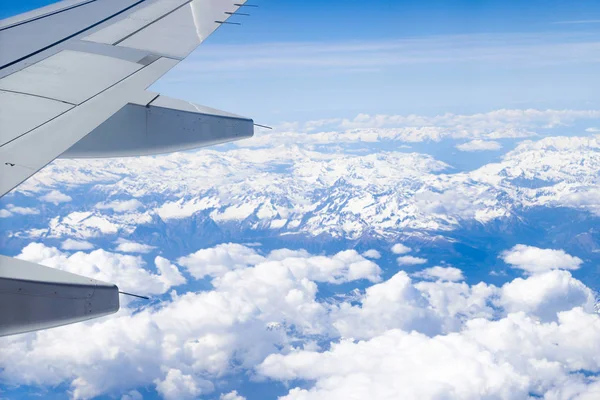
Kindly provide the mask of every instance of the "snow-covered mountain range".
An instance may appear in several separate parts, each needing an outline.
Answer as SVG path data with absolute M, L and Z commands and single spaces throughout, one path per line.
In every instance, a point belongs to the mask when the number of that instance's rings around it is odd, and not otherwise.
M 176 224 L 193 217 L 204 225 L 228 231 L 256 231 L 272 236 L 283 235 L 326 236 L 355 240 L 365 236 L 387 238 L 412 231 L 427 232 L 449 232 L 473 224 L 492 224 L 519 217 L 526 211 L 538 207 L 565 208 L 582 211 L 594 219 L 600 215 L 600 137 L 555 137 L 523 142 L 497 162 L 488 164 L 472 171 L 454 173 L 452 167 L 425 154 L 396 151 L 380 151 L 368 154 L 348 154 L 316 151 L 294 145 L 260 149 L 205 150 L 147 158 L 108 160 L 58 160 L 19 188 L 15 196 L 36 194 L 58 206 L 59 216 L 51 218 L 48 226 L 31 229 L 22 235 L 33 237 L 74 237 L 82 239 L 109 234 L 127 236 L 143 225 Z M 77 204 L 66 200 L 77 196 Z M 10 213 L 10 203 L 3 212 Z

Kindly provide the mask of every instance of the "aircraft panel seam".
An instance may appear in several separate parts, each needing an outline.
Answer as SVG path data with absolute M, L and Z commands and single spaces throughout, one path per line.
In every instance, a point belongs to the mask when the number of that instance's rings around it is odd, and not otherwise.
M 183 4 L 170 11 L 156 19 L 148 23 L 140 28 L 111 44 L 115 46 L 119 44 L 130 37 L 136 34 L 155 23 L 166 17 L 176 11 L 192 2 L 194 0 L 188 0 Z
M 80 106 L 93 99 L 124 81 L 139 72 L 143 70 L 148 66 L 153 64 L 148 64 L 128 75 L 116 82 L 112 85 L 107 87 L 100 92 L 77 105 L 74 105 L 74 107 L 67 110 L 39 125 L 16 137 L 1 145 L 0 148 L 12 142 L 45 125 L 59 117 L 71 111 L 76 110 Z M 14 164 L 24 166 L 16 162 L 17 163 Z M 21 93 L 24 94 L 29 94 L 25 93 Z
M 1 91 L 6 92 L 22 94 L 24 95 L 36 97 L 59 102 L 71 105 L 72 106 L 76 106 L 78 105 L 67 101 L 54 98 L 37 94 L 27 92 L 23 92 L 15 90 L 8 89 L 2 88 Z
M 84 2 L 66 7 L 58 10 L 53 11 L 21 21 L 0 28 L 0 32 L 9 29 L 22 25 L 38 20 L 51 16 L 83 6 L 98 0 L 89 0 Z
M 6 68 L 10 66 L 18 63 L 32 56 L 42 52 L 51 48 L 61 43 L 63 43 L 97 26 L 102 24 L 107 21 L 133 8 L 148 0 L 139 0 L 133 4 L 93 24 L 74 33 L 67 36 L 66 37 L 48 45 L 33 52 L 18 59 L 12 61 L 4 65 L 0 66 L 0 70 Z

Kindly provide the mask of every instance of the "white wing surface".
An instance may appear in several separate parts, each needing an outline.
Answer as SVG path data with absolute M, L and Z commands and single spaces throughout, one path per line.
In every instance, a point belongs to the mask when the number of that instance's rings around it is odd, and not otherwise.
M 0 164 L 0 197 L 57 157 L 105 157 L 155 154 L 204 146 L 253 136 L 253 120 L 236 115 L 164 97 L 145 89 L 188 55 L 244 4 L 245 0 L 85 0 L 81 1 L 65 1 L 0 22 Z
M 57 157 L 106 157 L 156 154 L 199 147 L 253 136 L 253 120 L 149 92 L 145 89 L 188 55 L 244 4 L 245 0 L 67 0 L 0 22 L 0 198 Z M 0 336 L 59 326 L 116 312 L 119 307 L 118 288 L 114 285 L 0 255 Z

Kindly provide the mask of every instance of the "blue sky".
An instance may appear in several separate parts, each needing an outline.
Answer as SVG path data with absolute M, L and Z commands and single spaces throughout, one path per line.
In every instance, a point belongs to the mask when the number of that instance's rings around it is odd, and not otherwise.
M 598 81 L 593 79 L 599 58 L 597 46 L 600 24 L 580 21 L 600 19 L 600 7 L 592 2 L 542 2 L 490 1 L 436 2 L 378 1 L 367 3 L 361 1 L 293 2 L 264 1 L 250 18 L 239 18 L 245 25 L 225 27 L 156 86 L 161 91 L 218 107 L 225 107 L 270 123 L 332 117 L 348 117 L 359 113 L 422 114 L 479 112 L 499 108 L 592 108 L 597 106 Z M 177 80 L 177 76 L 185 76 L 185 83 Z M 574 50 L 573 42 L 582 50 Z
M 600 59 L 600 4 L 590 1 L 421 1 L 306 1 L 302 2 L 263 0 L 256 9 L 248 9 L 252 17 L 236 17 L 243 25 L 222 27 L 188 58 L 152 88 L 165 94 L 249 116 L 264 124 L 275 125 L 285 121 L 299 121 L 335 117 L 352 117 L 360 113 L 417 114 L 430 115 L 448 112 L 462 113 L 483 112 L 499 108 L 590 109 L 599 107 L 598 94 L 600 83 L 595 77 Z M 11 2 L 1 10 L 0 16 L 4 17 L 51 2 L 46 0 Z

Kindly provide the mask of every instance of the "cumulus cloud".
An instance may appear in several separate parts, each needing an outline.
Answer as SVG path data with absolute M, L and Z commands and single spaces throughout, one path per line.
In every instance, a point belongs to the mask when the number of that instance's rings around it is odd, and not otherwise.
M 87 253 L 80 251 L 73 254 L 64 253 L 53 247 L 49 247 L 39 243 L 31 243 L 25 247 L 17 257 L 18 258 L 103 281 L 117 284 L 122 290 L 142 294 L 161 294 L 166 292 L 172 287 L 185 283 L 185 279 L 178 270 L 176 266 L 170 264 L 160 257 L 155 257 L 155 264 L 159 274 L 154 274 L 145 269 L 145 263 L 140 257 L 109 252 L 100 249 Z
M 115 212 L 128 212 L 135 211 L 139 208 L 143 207 L 143 204 L 139 200 L 135 199 L 127 200 L 121 201 L 117 200 L 107 203 L 99 203 L 95 205 L 95 208 L 104 210 L 109 208 Z
M 495 141 L 487 140 L 476 139 L 471 141 L 461 144 L 454 146 L 459 150 L 464 152 L 485 151 L 498 150 L 502 148 L 502 146 L 499 142 Z
M 271 252 L 267 258 L 267 262 L 274 260 L 284 263 L 292 272 L 296 277 L 307 278 L 318 282 L 341 283 L 362 279 L 366 279 L 372 282 L 376 282 L 380 280 L 380 276 L 381 270 L 378 265 L 360 255 L 354 250 L 346 250 L 329 257 L 321 256 L 309 256 L 308 254 L 288 251 L 286 252 L 277 251 Z
M 49 202 L 58 205 L 58 204 L 72 201 L 71 197 L 57 190 L 53 190 L 38 198 L 41 200 L 45 202 Z
M 234 390 L 226 394 L 222 394 L 219 399 L 220 400 L 246 400 L 246 398 L 238 394 L 238 392 Z
M 121 238 L 120 238 L 115 242 L 119 245 L 114 249 L 119 252 L 132 253 L 148 253 L 154 250 L 155 246 L 148 245 L 135 242 L 131 241 Z
M 5 218 L 15 215 L 13 214 L 24 215 L 36 215 L 40 213 L 38 209 L 26 207 L 20 207 L 13 204 L 7 204 L 5 209 L 0 209 L 0 218 Z
M 438 317 L 427 308 L 427 301 L 413 285 L 411 280 L 405 272 L 401 271 L 386 281 L 369 287 L 360 299 L 360 304 L 342 303 L 332 311 L 332 323 L 342 337 L 357 338 L 365 338 L 372 337 L 389 329 L 398 328 L 406 330 L 416 330 L 430 334 L 440 332 L 441 322 Z
M 212 248 L 198 250 L 197 252 L 178 259 L 177 263 L 187 268 L 188 272 L 198 280 L 206 276 L 216 277 L 220 276 L 231 270 L 243 268 L 263 261 L 264 257 L 260 255 L 252 248 L 243 245 L 232 243 L 218 245 Z
M 61 244 L 61 248 L 64 250 L 90 250 L 94 248 L 94 246 L 92 243 L 85 241 L 80 241 L 72 239 L 67 239 Z
M 322 353 L 316 352 L 300 351 L 285 355 L 271 355 L 257 368 L 261 374 L 279 380 L 303 379 L 317 382 L 311 389 L 292 388 L 283 399 L 341 399 L 345 398 L 408 399 L 431 399 L 447 397 L 451 398 L 474 399 L 483 397 L 512 398 L 527 397 L 528 382 L 509 364 L 496 361 L 491 354 L 479 345 L 460 335 L 445 336 L 432 338 L 416 332 L 409 333 L 401 330 L 391 330 L 369 340 L 356 342 L 348 340 L 333 344 L 331 350 Z M 475 373 L 478 379 L 472 379 Z
M 122 396 L 121 399 L 122 400 L 143 400 L 143 396 L 142 395 L 139 391 L 135 390 L 132 390 Z
M 194 399 L 206 392 L 211 392 L 215 389 L 210 381 L 200 380 L 196 379 L 190 375 L 183 374 L 179 369 L 169 369 L 164 379 L 155 381 L 157 391 L 167 400 L 188 399 Z
M 469 285 L 464 282 L 456 282 L 437 280 L 435 281 L 425 281 L 417 282 L 414 286 L 427 301 L 429 307 L 441 320 L 442 327 L 441 330 L 445 332 L 450 332 L 458 330 L 466 321 L 477 318 L 481 318 L 490 319 L 496 317 L 502 310 L 492 304 L 492 300 L 497 299 L 500 288 L 481 282 L 475 285 Z
M 428 268 L 418 272 L 414 273 L 413 276 L 426 279 L 438 280 L 447 281 L 459 281 L 464 280 L 463 272 L 459 269 L 454 267 L 450 267 L 434 266 L 435 267 Z
M 13 213 L 14 213 L 22 215 L 36 215 L 40 213 L 38 209 L 31 208 L 25 207 L 19 207 L 12 205 L 8 205 L 8 209 Z
M 368 258 L 374 259 L 378 259 L 382 257 L 381 256 L 380 252 L 374 249 L 370 249 L 362 253 L 362 256 Z
M 224 275 L 227 271 L 242 269 L 252 264 L 271 263 L 284 263 L 296 277 L 309 279 L 321 282 L 339 283 L 361 279 L 367 279 L 374 282 L 379 280 L 380 269 L 376 264 L 362 256 L 353 250 L 342 251 L 330 257 L 320 256 L 314 256 L 303 250 L 298 251 L 286 250 L 275 250 L 265 256 L 260 255 L 256 249 L 239 244 L 229 243 L 219 245 L 213 248 L 200 250 L 190 255 L 177 260 L 178 264 L 185 266 L 192 275 L 198 279 L 208 276 L 217 277 Z
M 503 252 L 501 256 L 503 260 L 514 268 L 520 269 L 531 274 L 556 269 L 577 270 L 583 262 L 580 258 L 567 254 L 564 250 L 545 249 L 519 244 L 508 250 Z
M 238 270 L 232 270 L 213 280 L 214 290 L 199 293 L 173 294 L 172 300 L 154 307 L 145 308 L 135 313 L 127 309 L 112 317 L 7 339 L 10 343 L 0 346 L 0 361 L 3 377 L 9 377 L 11 381 L 37 385 L 69 381 L 74 398 L 86 398 L 153 383 L 162 395 L 173 398 L 209 393 L 213 384 L 204 378 L 216 379 L 224 374 L 233 372 L 232 368 L 250 368 L 263 360 L 266 355 L 288 347 L 291 340 L 286 333 L 303 335 L 322 334 L 328 330 L 326 307 L 315 300 L 317 289 L 315 282 L 305 278 L 297 278 L 285 264 L 274 260 Z M 31 254 L 30 260 L 66 266 L 72 272 L 86 272 L 73 267 L 85 265 L 90 257 L 102 258 L 101 266 L 105 274 L 113 269 L 126 270 L 130 264 L 143 265 L 142 260 L 133 256 L 114 255 L 115 259 L 110 259 L 100 250 L 88 254 L 78 253 L 67 258 L 56 250 L 39 245 L 30 245 L 23 250 L 22 255 Z M 163 267 L 171 265 L 168 261 L 157 259 L 156 264 L 162 276 L 167 276 Z M 139 287 L 141 278 L 133 279 L 131 272 L 126 279 Z M 49 370 L 43 366 L 52 360 L 54 369 Z M 172 274 L 177 272 L 172 265 Z M 55 359 L 58 353 L 60 362 Z
M 578 306 L 584 307 L 588 311 L 593 311 L 595 300 L 593 292 L 581 282 L 573 278 L 568 271 L 560 270 L 553 270 L 536 274 L 526 279 L 517 278 L 501 287 L 499 303 L 507 312 L 525 311 L 528 315 L 536 315 L 544 321 L 555 320 L 559 311 L 566 311 Z
M 594 313 L 592 291 L 564 270 L 552 270 L 513 280 L 500 287 L 443 280 L 415 282 L 402 270 L 388 280 L 374 284 L 348 298 L 317 300 L 318 282 L 342 283 L 368 276 L 371 262 L 352 250 L 320 257 L 301 250 L 278 249 L 261 256 L 254 248 L 251 263 L 243 263 L 238 256 L 243 249 L 227 244 L 187 260 L 208 260 L 225 269 L 211 275 L 202 269 L 198 276 L 211 277 L 212 289 L 197 293 L 178 294 L 173 291 L 169 301 L 139 310 L 123 309 L 114 316 L 40 332 L 0 339 L 0 376 L 6 384 L 53 385 L 67 384 L 74 398 L 124 394 L 135 399 L 132 388 L 152 386 L 165 398 L 217 397 L 222 377 L 248 373 L 280 381 L 308 380 L 302 388 L 291 386 L 285 399 L 313 399 L 362 397 L 393 398 L 436 398 L 443 395 L 461 398 L 522 398 L 528 395 L 583 393 L 594 389 L 594 382 L 580 375 L 579 371 L 599 372 L 600 317 Z M 20 257 L 90 276 L 117 272 L 138 285 L 163 278 L 172 286 L 185 281 L 176 266 L 161 257 L 154 259 L 159 275 L 130 271 L 144 264 L 139 257 L 96 251 L 70 255 L 36 243 L 24 248 Z M 234 391 L 220 395 L 223 400 L 244 398 Z M 352 265 L 360 265 L 358 274 L 352 272 Z
M 572 193 L 561 194 L 560 201 L 563 205 L 574 208 L 589 211 L 597 216 L 600 216 L 600 187 L 591 186 L 583 188 Z
M 399 266 L 400 265 L 416 265 L 425 264 L 427 261 L 427 259 L 419 257 L 411 256 L 401 256 L 396 259 Z
M 526 398 L 531 394 L 541 397 L 547 394 L 565 391 L 579 386 L 575 393 L 592 390 L 596 380 L 587 381 L 576 373 L 581 369 L 597 371 L 600 365 L 593 355 L 582 352 L 589 345 L 573 339 L 597 340 L 600 336 L 600 319 L 597 315 L 584 313 L 579 307 L 559 314 L 557 323 L 540 323 L 522 313 L 512 314 L 498 321 L 475 319 L 468 322 L 460 332 L 430 337 L 417 332 L 390 330 L 364 341 L 345 340 L 333 343 L 330 350 L 323 352 L 301 350 L 286 354 L 271 354 L 257 368 L 260 374 L 277 380 L 288 381 L 299 379 L 315 382 L 308 388 L 292 388 L 284 399 L 372 398 L 385 399 L 431 399 L 445 397 L 468 399 L 477 399 L 482 397 L 512 399 Z
M 404 254 L 409 252 L 413 250 L 412 249 L 400 243 L 399 243 L 392 245 L 391 251 L 395 254 Z

